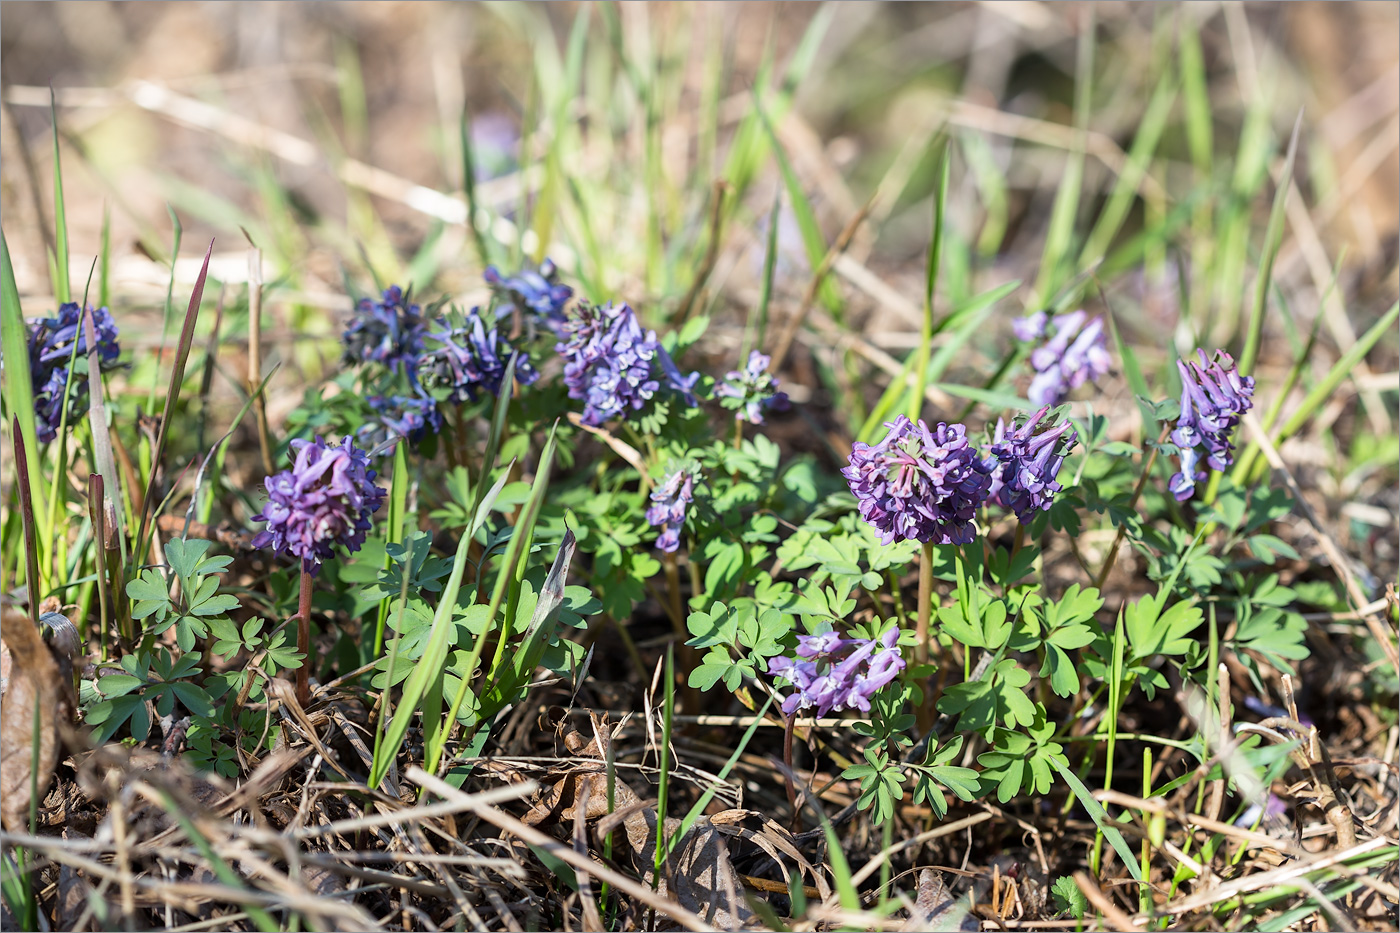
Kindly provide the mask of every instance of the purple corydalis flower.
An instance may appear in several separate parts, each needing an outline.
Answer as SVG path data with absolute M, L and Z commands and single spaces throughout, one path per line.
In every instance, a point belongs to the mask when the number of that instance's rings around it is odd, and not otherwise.
M 28 342 L 36 419 L 36 437 L 42 443 L 53 441 L 62 422 L 64 397 L 68 395 L 68 412 L 70 420 L 80 417 L 87 411 L 88 384 L 86 379 L 78 379 L 69 391 L 68 372 L 75 345 L 78 356 L 86 357 L 89 351 L 81 307 L 75 302 L 61 304 L 54 318 L 32 320 L 28 324 Z M 106 369 L 116 364 L 119 357 L 118 329 L 110 312 L 106 307 L 93 308 L 88 305 L 87 314 L 91 317 L 97 346 L 100 368 Z
M 735 409 L 735 420 L 747 421 L 753 424 L 764 424 L 763 412 L 767 409 L 784 410 L 788 404 L 788 395 L 776 389 L 779 382 L 768 370 L 772 359 L 758 350 L 752 350 L 744 369 L 726 373 L 726 382 L 716 388 L 715 393 L 726 407 Z
M 489 326 L 474 307 L 466 316 L 431 334 L 429 339 L 437 344 L 436 348 L 424 354 L 419 361 L 418 372 L 424 386 L 430 389 L 448 389 L 447 400 L 459 404 L 477 399 L 483 390 L 497 396 L 501 392 L 507 364 L 514 349 L 495 325 Z M 523 352 L 516 357 L 515 381 L 522 386 L 533 384 L 539 377 Z
M 357 440 L 367 449 L 379 453 L 378 447 L 389 440 L 406 439 L 411 443 L 418 443 L 428 432 L 437 433 L 441 430 L 442 420 L 434 398 L 420 394 L 409 396 L 373 396 L 368 399 L 370 407 L 379 415 L 378 419 L 368 422 L 357 431 Z M 384 452 L 392 450 L 391 444 Z
M 1178 501 L 1186 501 L 1193 496 L 1196 483 L 1206 478 L 1207 473 L 1199 467 L 1202 461 L 1213 469 L 1224 471 L 1233 463 L 1232 433 L 1243 415 L 1252 408 L 1254 378 L 1240 375 L 1232 357 L 1224 350 L 1216 350 L 1213 358 L 1207 356 L 1204 350 L 1198 349 L 1199 362 L 1178 361 L 1177 366 L 1182 380 L 1181 413 L 1170 438 L 1178 448 L 1182 469 L 1169 480 L 1169 489 Z
M 411 381 L 416 379 L 415 368 L 423 350 L 423 341 L 427 333 L 427 323 L 419 305 L 406 303 L 402 288 L 392 285 L 382 293 L 382 300 L 363 298 L 357 302 L 353 316 L 342 337 L 345 346 L 344 359 L 351 363 L 374 362 L 388 369 L 403 368 Z
M 1022 423 L 1010 428 L 999 418 L 990 450 L 995 466 L 988 498 L 1015 513 L 1022 524 L 1028 524 L 1037 512 L 1049 509 L 1054 496 L 1062 487 L 1055 480 L 1065 457 L 1077 442 L 1077 434 L 1068 421 L 1055 424 L 1053 418 L 1047 419 L 1049 407 L 1041 409 Z
M 267 527 L 252 539 L 252 547 L 272 546 L 276 554 L 290 554 L 300 559 L 303 570 L 314 575 L 323 561 L 333 556 L 333 547 L 338 544 L 351 553 L 360 550 L 371 527 L 370 515 L 380 507 L 386 491 L 374 485 L 376 471 L 371 468 L 368 452 L 355 447 L 354 437 L 346 435 L 339 446 L 328 446 L 319 436 L 314 442 L 301 439 L 290 441 L 294 456 L 293 468 L 268 477 L 264 483 L 270 499 L 253 521 L 267 522 Z
M 656 543 L 656 547 L 669 553 L 675 552 L 679 546 L 679 534 L 683 526 L 688 508 L 694 498 L 694 487 L 699 471 L 695 464 L 688 462 L 667 472 L 661 483 L 650 494 L 651 505 L 646 512 L 646 519 L 653 526 L 661 526 L 662 532 Z
M 514 276 L 504 277 L 495 266 L 488 266 L 484 274 L 485 280 L 502 302 L 501 315 L 517 309 L 534 313 L 559 336 L 563 336 L 562 329 L 565 319 L 564 308 L 573 295 L 573 289 L 560 283 L 557 267 L 547 257 L 537 268 L 527 265 Z
M 877 639 L 847 639 L 831 631 L 814 635 L 799 635 L 795 653 L 800 660 L 777 656 L 768 662 L 769 673 L 786 679 L 797 690 L 782 701 L 784 715 L 792 715 L 803 708 L 816 707 L 816 716 L 824 716 L 833 711 L 857 709 L 868 714 L 874 694 L 896 678 L 906 665 L 897 647 L 899 630 L 891 627 Z
M 981 460 L 967 440 L 965 425 L 940 423 L 932 429 L 921 419 L 916 424 L 901 414 L 894 422 L 887 422 L 888 434 L 875 446 L 857 441 L 850 456 L 850 466 L 841 470 L 857 500 L 861 516 L 878 531 L 885 545 L 897 540 L 917 540 L 924 543 L 965 544 L 975 540 L 975 512 L 989 494 L 993 463 Z
M 563 339 L 555 348 L 565 359 L 564 380 L 570 398 L 585 401 L 582 423 L 593 427 L 643 408 L 661 386 L 654 369 L 659 367 L 667 385 L 692 405 L 697 404 L 692 389 L 700 374 L 683 375 L 658 341 L 655 332 L 643 330 L 633 310 L 625 304 L 616 306 L 610 303 L 599 306 L 581 304 L 567 317 L 562 330 Z
M 1085 311 L 1079 310 L 1051 318 L 1045 311 L 1039 311 L 1012 323 L 1016 337 L 1025 342 L 1046 341 L 1031 352 L 1030 363 L 1035 373 L 1026 397 L 1035 405 L 1053 406 L 1064 400 L 1073 389 L 1087 382 L 1095 382 L 1109 372 L 1111 365 L 1103 317 L 1089 318 Z M 1054 333 L 1045 339 L 1051 327 Z

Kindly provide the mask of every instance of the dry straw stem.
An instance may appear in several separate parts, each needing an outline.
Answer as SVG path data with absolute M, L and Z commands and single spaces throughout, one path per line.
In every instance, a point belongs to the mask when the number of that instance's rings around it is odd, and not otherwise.
M 686 928 L 695 931 L 707 931 L 711 928 L 702 918 L 681 906 L 659 896 L 648 887 L 594 861 L 591 857 L 577 853 L 569 846 L 482 801 L 482 795 L 470 796 L 416 766 L 411 766 L 406 773 L 407 779 L 451 802 L 457 810 L 468 810 L 486 822 L 514 835 L 529 844 L 540 847 L 578 871 L 591 873 L 598 879 L 635 898 L 643 904 L 669 917 Z
M 872 876 L 890 858 L 901 851 L 918 846 L 937 838 L 955 833 L 992 819 L 992 814 L 985 811 L 950 823 L 944 824 L 896 843 L 878 853 L 851 877 L 851 884 L 856 887 Z
M 119 89 L 91 88 L 69 88 L 60 93 L 56 101 L 63 106 L 111 107 L 127 101 L 187 127 L 207 131 L 243 145 L 258 149 L 297 166 L 314 167 L 325 162 L 322 150 L 308 141 L 176 92 L 163 85 L 139 79 Z M 334 173 L 342 183 L 399 203 L 425 215 L 458 226 L 466 225 L 468 208 L 464 200 L 440 192 L 352 158 L 345 158 L 334 165 Z M 511 206 L 526 191 L 536 190 L 543 180 L 543 167 L 535 166 L 478 185 L 478 199 L 495 207 Z M 22 106 L 49 106 L 49 89 L 16 85 L 5 92 L 5 101 Z M 491 232 L 501 243 L 515 242 L 518 235 L 514 224 L 500 216 L 491 219 Z M 548 251 L 567 266 L 575 263 L 574 251 L 562 244 L 550 244 Z
M 867 201 L 863 207 L 853 215 L 840 233 L 815 271 L 796 313 L 790 317 L 774 347 L 769 372 L 779 372 L 802 324 L 814 306 L 817 294 L 836 260 L 847 248 L 871 208 L 871 202 Z
M 1327 821 L 1334 828 L 1340 847 L 1351 848 L 1357 843 L 1352 812 L 1346 804 L 1325 746 L 1318 740 L 1316 727 L 1306 727 L 1295 720 L 1285 717 L 1273 717 L 1256 724 L 1243 724 L 1239 726 L 1239 732 L 1251 732 L 1264 736 L 1281 745 L 1289 744 L 1292 740 L 1275 730 L 1286 729 L 1304 741 L 1302 745 L 1291 749 L 1289 756 L 1297 767 L 1307 773 L 1312 782 L 1317 806 L 1321 808 Z M 1316 764 L 1323 765 L 1323 777 L 1318 777 Z M 1317 750 L 1318 758 L 1314 757 L 1313 750 Z
M 1227 881 L 1216 887 L 1168 903 L 1158 908 L 1161 913 L 1179 914 L 1210 907 L 1238 895 L 1286 884 L 1293 884 L 1298 879 L 1311 872 L 1331 867 L 1393 843 L 1382 837 L 1376 837 L 1348 849 L 1340 849 L 1308 859 L 1300 859 L 1280 868 Z
M 1173 809 L 1163 798 L 1143 798 L 1112 790 L 1096 790 L 1093 794 L 1094 798 L 1102 803 L 1145 812 L 1170 816 L 1183 826 L 1192 827 L 1233 838 L 1253 848 L 1269 848 L 1299 857 L 1308 854 L 1289 841 L 1190 812 Z
M 1359 614 L 1364 607 L 1369 609 L 1374 605 L 1366 599 L 1349 561 L 1315 514 L 1290 470 L 1257 418 L 1252 412 L 1247 412 L 1243 419 L 1253 441 L 1258 444 L 1272 468 L 1281 475 L 1295 501 L 1314 530 L 1319 543 Z M 1366 612 L 1362 617 L 1372 637 L 1379 642 L 1391 664 L 1400 672 L 1400 652 L 1396 645 L 1396 636 L 1379 617 L 1380 612 Z
M 1138 924 L 1112 902 L 1084 872 L 1075 872 L 1073 878 L 1075 883 L 1089 901 L 1104 917 L 1111 925 L 1102 929 L 1124 932 L 1136 930 Z
M 1357 342 L 1356 333 L 1347 314 L 1340 289 L 1333 284 L 1332 267 L 1320 237 L 1306 208 L 1295 180 L 1282 178 L 1290 187 L 1285 206 L 1289 222 L 1294 231 L 1317 293 L 1322 296 L 1322 315 L 1342 353 L 1349 351 Z M 1391 422 L 1387 408 L 1376 388 L 1370 386 L 1372 374 L 1364 360 L 1358 360 L 1351 374 L 1357 384 L 1372 431 L 1383 437 L 1391 434 Z

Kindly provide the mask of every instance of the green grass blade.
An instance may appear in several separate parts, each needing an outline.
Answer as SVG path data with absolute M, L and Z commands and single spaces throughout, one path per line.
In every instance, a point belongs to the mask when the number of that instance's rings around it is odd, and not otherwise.
M 15 461 L 15 477 L 18 490 L 25 560 L 25 582 L 28 592 L 27 603 L 30 617 L 35 627 L 39 625 L 39 604 L 44 593 L 40 582 L 38 550 L 37 546 L 38 536 L 35 524 L 36 511 L 32 493 L 38 486 L 31 481 L 30 458 L 26 441 L 19 431 L 16 417 L 12 422 L 12 439 Z
M 557 421 L 546 443 L 528 500 L 517 522 L 498 573 L 488 608 L 486 626 L 477 638 L 461 674 L 460 686 L 434 742 L 425 743 L 426 769 L 432 772 L 436 770 L 451 724 L 455 722 L 480 662 L 487 639 L 496 630 L 495 621 L 511 585 L 522 579 L 528 559 L 535 524 L 543 504 L 557 447 Z M 494 679 L 499 671 L 506 644 L 513 626 L 513 620 L 506 617 L 499 629 L 497 649 L 487 676 L 488 682 Z M 487 717 L 481 708 L 478 723 Z
M 148 527 L 151 519 L 157 479 L 171 421 L 175 416 L 189 354 L 191 349 L 214 243 L 212 239 L 191 295 L 173 365 L 168 391 L 152 456 L 137 537 L 133 543 L 133 567 L 140 565 Z M 174 267 L 172 262 L 172 282 Z
M 759 100 L 755 96 L 754 104 L 780 170 L 813 275 L 822 265 L 828 247 L 810 202 L 777 136 L 773 125 Z M 839 321 L 842 307 L 840 296 L 833 281 L 828 277 L 820 285 L 818 295 L 823 304 Z
M 55 92 L 51 86 L 50 104 L 52 125 L 53 146 L 55 249 L 54 294 L 60 304 L 71 301 L 69 262 L 69 247 L 59 142 L 59 133 Z
M 713 799 L 719 782 L 723 781 L 742 756 L 759 726 L 763 724 L 765 715 L 774 700 L 770 695 L 755 713 L 750 724 L 737 744 L 734 751 L 716 776 L 716 782 L 707 787 L 695 804 L 687 811 L 675 833 L 666 841 L 668 854 L 672 853 Z
M 935 330 L 940 331 L 951 326 L 966 328 L 966 336 L 960 331 L 934 356 L 928 367 L 928 382 L 950 393 L 1000 406 L 1008 396 L 991 394 L 974 388 L 951 387 L 937 382 L 975 327 L 968 327 L 969 319 L 983 320 L 985 312 L 1020 287 L 1020 281 L 1012 281 L 975 296 L 964 305 L 955 309 L 938 324 Z M 856 435 L 855 440 L 870 442 L 876 429 L 883 424 L 905 394 L 910 371 L 915 362 L 915 354 L 910 354 L 899 373 L 890 383 Z M 1017 409 L 1025 406 L 1025 401 L 1020 399 Z
M 940 148 L 937 172 L 939 180 L 933 199 L 933 228 L 927 255 L 923 315 L 920 343 L 916 350 L 916 360 L 914 364 L 915 382 L 909 399 L 908 417 L 916 422 L 922 413 L 925 391 L 929 377 L 928 364 L 931 353 L 931 344 L 935 332 L 934 299 L 942 253 L 946 203 L 950 172 L 950 151 L 945 139 Z
M 1121 229 L 1137 196 L 1137 190 L 1146 172 L 1166 126 L 1177 96 L 1177 83 L 1169 71 L 1161 76 L 1149 101 L 1129 152 L 1125 169 L 1119 176 L 1112 192 L 1080 255 L 1079 269 L 1087 269 L 1104 259 L 1114 239 Z
M 1131 344 L 1124 339 L 1118 327 L 1116 316 L 1110 310 L 1105 316 L 1123 367 L 1125 377 L 1135 396 L 1143 421 L 1145 437 L 1156 438 L 1159 432 L 1158 421 L 1145 400 L 1153 398 L 1153 394 L 1149 388 L 1136 354 Z
M 1213 144 L 1212 133 L 1212 117 L 1204 59 L 1198 31 L 1183 11 L 1179 9 L 1178 52 L 1181 77 L 1185 127 L 1188 146 L 1193 164 L 1204 177 L 1210 174 Z
M 751 108 L 741 121 L 734 135 L 726 161 L 723 176 L 733 186 L 734 192 L 730 201 L 731 211 L 741 203 L 767 152 L 769 134 L 765 134 L 762 123 L 765 119 L 780 120 L 786 114 L 795 91 L 809 72 L 815 59 L 815 55 L 833 20 L 837 10 L 834 4 L 824 3 L 810 21 L 784 72 L 778 91 L 766 96 L 761 90 L 767 87 L 772 71 L 772 36 L 765 42 L 764 53 L 753 82 L 755 93 L 767 99 L 766 116 L 757 108 Z
M 173 209 L 168 209 L 172 223 L 173 235 L 173 242 L 170 260 L 170 273 L 162 316 L 161 335 L 158 358 L 164 358 L 170 319 L 173 314 L 173 294 L 176 272 L 176 264 L 182 239 L 183 228 L 179 217 Z M 154 412 L 155 402 L 159 379 L 159 366 L 152 369 L 152 378 L 147 397 L 146 412 Z
M 667 816 L 672 762 L 670 753 L 673 733 L 675 668 L 674 659 L 674 641 L 667 646 L 663 672 L 664 698 L 662 709 L 662 736 L 658 751 L 659 764 L 658 795 L 655 838 L 653 888 L 657 886 L 662 875 L 661 869 L 670 851 L 665 829 Z
M 1260 346 L 1273 265 L 1281 245 L 1287 198 L 1291 187 L 1302 117 L 1300 110 L 1295 121 L 1281 177 L 1272 205 L 1256 279 L 1246 341 L 1239 363 L 1239 370 L 1243 375 L 1252 372 Z
M 1078 801 L 1083 807 L 1111 845 L 1130 874 L 1139 882 L 1143 881 L 1141 869 L 1136 856 L 1112 819 L 1080 779 L 1069 767 L 1051 758 L 1051 763 L 1065 781 Z
M 0 263 L 0 326 L 0 343 L 6 364 L 3 368 L 3 393 L 6 407 L 28 450 L 38 451 L 32 379 L 29 365 L 28 330 L 22 311 L 7 242 L 0 230 Z M 40 512 L 46 514 L 40 501 Z
M 1393 331 L 1400 316 L 1400 302 L 1392 306 L 1337 362 L 1320 382 L 1316 384 L 1296 410 L 1278 430 L 1273 439 L 1277 447 L 1299 430 L 1327 401 L 1343 381 L 1350 376 L 1357 365 L 1384 335 Z M 1232 477 L 1236 483 L 1242 485 L 1247 482 L 1254 460 L 1258 453 L 1257 445 L 1251 443 L 1235 466 Z
M 382 744 L 375 749 L 369 781 L 370 788 L 379 787 L 402 745 L 413 717 L 419 712 L 419 704 L 432 681 L 441 681 L 441 673 L 451 645 L 451 638 L 456 629 L 453 618 L 465 570 L 470 561 L 469 555 L 472 539 L 464 534 L 459 543 L 448 580 L 442 591 L 426 647 L 421 658 L 406 680 L 400 700 L 383 735 Z
M 825 814 L 818 810 L 827 843 L 827 856 L 840 903 L 843 909 L 854 912 L 861 910 L 861 902 L 859 894 L 852 880 L 852 874 L 842 848 L 840 839 Z
M 508 361 L 501 383 L 502 389 L 498 396 L 490 425 L 482 462 L 483 466 L 474 491 L 473 502 L 470 514 L 477 517 L 486 494 L 486 478 L 494 467 L 498 457 L 508 409 L 511 398 L 511 389 L 514 385 L 514 374 L 517 358 L 515 353 Z
M 85 336 L 88 348 L 88 382 L 90 399 L 89 424 L 94 463 L 103 480 L 104 497 L 111 503 L 115 518 L 115 533 L 117 537 L 117 554 L 124 556 L 126 552 L 126 503 L 123 495 L 106 411 L 105 390 L 101 375 L 99 348 L 91 315 L 84 315 Z M 118 601 L 123 608 L 118 614 L 124 618 L 130 603 Z
M 518 519 L 494 587 L 488 614 L 488 630 L 504 602 L 508 590 L 523 579 L 533 538 L 534 526 L 543 505 L 557 448 L 557 421 L 552 428 L 533 482 L 530 495 Z M 496 678 L 500 669 L 512 620 L 507 619 L 502 628 L 503 636 L 498 640 L 497 648 L 487 675 L 488 681 Z M 468 678 L 475 674 L 475 666 L 469 663 L 467 670 Z M 473 658 L 480 658 L 474 649 Z
M 761 291 L 756 316 L 754 346 L 762 349 L 765 345 L 777 254 L 777 234 L 781 205 L 781 193 L 774 197 L 774 203 L 769 215 Z M 740 362 L 744 362 L 746 355 L 741 353 Z
M 1066 157 L 1066 166 L 1054 203 L 1033 297 L 1034 306 L 1043 305 L 1049 296 L 1058 290 L 1059 284 L 1069 278 L 1070 270 L 1063 268 L 1071 246 L 1076 218 L 1081 201 L 1085 159 L 1085 137 L 1090 119 L 1096 23 L 1093 7 L 1089 5 L 1085 22 L 1079 35 L 1076 63 L 1076 79 L 1074 99 L 1074 123 L 1077 131 L 1076 144 Z
M 104 203 L 103 214 L 103 221 L 100 238 L 98 283 L 99 289 L 97 303 L 99 307 L 108 307 L 110 303 L 110 265 L 111 253 L 110 230 L 110 209 Z
M 483 268 L 494 263 L 494 254 L 483 232 L 482 226 L 490 223 L 489 213 L 480 206 L 477 194 L 475 177 L 476 173 L 475 158 L 471 137 L 469 112 L 464 109 L 459 124 L 460 148 L 463 166 L 463 182 L 468 214 L 467 225 L 477 252 L 478 260 Z

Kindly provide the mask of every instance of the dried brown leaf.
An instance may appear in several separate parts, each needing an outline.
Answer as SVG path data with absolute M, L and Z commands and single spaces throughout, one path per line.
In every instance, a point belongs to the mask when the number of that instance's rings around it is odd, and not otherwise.
M 54 655 L 29 617 L 7 608 L 3 616 L 3 640 L 12 657 L 11 673 L 0 708 L 0 820 L 11 833 L 26 831 L 31 801 L 43 800 L 52 780 L 61 742 L 59 728 L 73 710 L 71 682 L 66 679 Z

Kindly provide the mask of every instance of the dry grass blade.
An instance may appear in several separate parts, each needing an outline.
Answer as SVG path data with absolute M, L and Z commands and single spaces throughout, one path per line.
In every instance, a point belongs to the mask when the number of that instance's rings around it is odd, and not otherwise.
M 1289 883 L 1313 871 L 1324 869 L 1384 847 L 1392 842 L 1377 836 L 1350 849 L 1338 850 L 1308 859 L 1302 859 L 1279 868 L 1230 880 L 1210 889 L 1170 902 L 1159 909 L 1166 913 L 1181 914 L 1218 904 L 1236 895 Z
M 991 819 L 993 815 L 985 811 L 965 818 L 941 825 L 894 844 L 880 852 L 852 876 L 852 884 L 857 886 L 873 875 L 888 858 L 902 850 L 923 844 L 928 841 L 958 832 Z
M 1282 476 L 1293 498 L 1315 531 L 1317 540 L 1358 611 L 1370 604 L 1361 589 L 1350 562 L 1310 506 L 1292 473 L 1254 414 L 1247 411 L 1243 419 L 1253 439 L 1259 446 L 1271 466 Z M 1379 643 L 1390 662 L 1400 673 L 1400 651 L 1397 647 L 1395 633 L 1372 612 L 1363 614 L 1362 618 L 1374 639 Z
M 665 915 L 691 931 L 708 931 L 712 927 L 696 914 L 659 896 L 648 887 L 611 869 L 601 866 L 588 857 L 578 855 L 573 848 L 497 809 L 485 801 L 485 795 L 470 796 L 415 766 L 406 771 L 407 779 L 451 802 L 457 810 L 468 810 L 487 822 L 518 837 L 528 843 L 542 848 L 577 870 L 589 871 L 600 880 L 635 898 L 647 907 Z
M 1073 877 L 1074 882 L 1089 901 L 1104 917 L 1111 925 L 1103 929 L 1127 933 L 1138 928 L 1139 924 L 1135 923 L 1128 915 L 1113 903 L 1084 872 L 1076 872 Z

